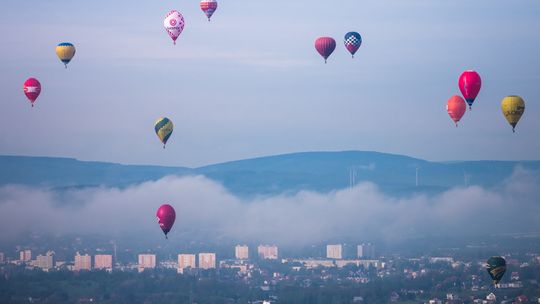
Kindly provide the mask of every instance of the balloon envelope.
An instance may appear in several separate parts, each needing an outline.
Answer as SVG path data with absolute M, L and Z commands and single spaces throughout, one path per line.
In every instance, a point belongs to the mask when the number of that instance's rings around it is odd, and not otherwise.
M 182 14 L 179 12 L 175 10 L 171 10 L 166 16 L 164 20 L 164 26 L 168 34 L 171 38 L 175 45 L 177 39 L 182 32 L 184 28 L 185 22 Z
M 468 104 L 470 108 L 471 107 L 479 92 L 481 88 L 481 79 L 479 74 L 475 71 L 471 70 L 466 70 L 468 71 L 463 72 L 459 78 L 458 83 L 461 92 Z
M 167 142 L 173 131 L 174 126 L 173 125 L 172 121 L 165 117 L 163 117 L 156 120 L 155 125 L 155 131 L 159 139 L 160 139 L 164 146 L 164 149 Z
M 332 54 L 336 47 L 336 43 L 334 39 L 330 37 L 321 37 L 316 39 L 315 43 L 315 47 L 319 54 L 324 58 L 326 63 L 327 58 Z
M 209 22 L 213 14 L 217 9 L 218 5 L 218 2 L 215 0 L 202 0 L 200 3 L 200 7 L 207 17 Z
M 164 204 L 158 208 L 156 215 L 158 222 L 159 225 L 166 237 L 168 233 L 171 229 L 174 223 L 176 218 L 176 214 L 174 209 L 171 205 L 167 204 Z
M 354 59 L 354 55 L 360 47 L 362 43 L 362 39 L 360 34 L 356 32 L 349 32 L 345 35 L 344 40 L 344 44 L 346 48 L 351 54 Z
M 64 64 L 67 69 L 67 65 L 71 60 L 74 57 L 76 50 L 73 44 L 66 42 L 62 43 L 60 43 L 56 48 L 56 53 L 58 57 Z
M 39 81 L 35 78 L 30 77 L 26 80 L 23 85 L 23 89 L 24 93 L 28 99 L 31 103 L 33 108 L 34 103 L 40 94 L 41 90 L 41 85 Z
M 457 124 L 463 116 L 466 111 L 467 106 L 466 105 L 465 101 L 460 96 L 454 95 L 448 100 L 446 108 L 449 115 L 456 125 L 457 127 Z
M 512 127 L 512 128 L 515 133 L 515 128 L 523 114 L 525 109 L 525 103 L 522 98 L 518 96 L 512 95 L 513 96 L 508 96 L 503 99 L 501 103 L 501 109 L 505 117 L 508 122 Z
M 488 259 L 486 267 L 489 274 L 493 280 L 494 284 L 498 284 L 498 283 L 502 278 L 506 270 L 506 263 L 505 259 L 499 256 L 493 256 Z

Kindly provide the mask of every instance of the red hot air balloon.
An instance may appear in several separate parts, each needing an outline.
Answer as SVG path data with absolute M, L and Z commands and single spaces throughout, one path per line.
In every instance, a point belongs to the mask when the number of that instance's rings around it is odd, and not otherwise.
M 168 233 L 171 229 L 175 221 L 176 215 L 174 208 L 171 205 L 165 204 L 158 208 L 156 215 L 157 217 L 158 223 L 165 235 L 168 239 L 167 235 Z
M 26 96 L 29 100 L 33 108 L 34 104 L 34 103 L 40 94 L 41 90 L 41 86 L 40 82 L 36 79 L 31 77 L 26 80 L 23 85 L 23 90 Z
M 459 78 L 458 83 L 460 89 L 463 96 L 469 105 L 469 109 L 471 109 L 472 105 L 478 94 L 481 88 L 481 79 L 479 75 L 476 71 L 470 70 L 466 70 L 468 71 L 463 72 Z
M 315 47 L 319 54 L 325 59 L 325 63 L 330 55 L 332 54 L 336 47 L 336 42 L 333 38 L 329 37 L 320 37 L 316 39 L 315 43 Z
M 448 100 L 446 108 L 449 115 L 456 125 L 457 128 L 458 124 L 458 123 L 463 116 L 466 111 L 466 104 L 462 97 L 455 95 Z

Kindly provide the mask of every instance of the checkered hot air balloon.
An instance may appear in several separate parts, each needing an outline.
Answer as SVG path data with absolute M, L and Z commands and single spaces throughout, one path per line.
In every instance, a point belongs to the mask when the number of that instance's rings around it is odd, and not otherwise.
M 171 38 L 175 45 L 177 39 L 182 32 L 184 28 L 185 22 L 182 14 L 179 12 L 175 10 L 171 10 L 166 16 L 164 22 L 164 26 L 168 34 Z
M 325 64 L 327 61 L 328 57 L 332 54 L 336 47 L 336 42 L 333 38 L 329 37 L 320 37 L 316 39 L 315 43 L 315 47 L 318 53 L 325 59 Z
M 200 6 L 203 12 L 204 12 L 208 19 L 209 22 L 213 14 L 217 9 L 218 5 L 218 2 L 215 0 L 203 0 L 200 2 Z
M 344 40 L 344 44 L 347 50 L 351 53 L 352 57 L 354 59 L 354 55 L 360 47 L 362 43 L 362 39 L 360 34 L 356 32 L 349 32 L 345 34 Z

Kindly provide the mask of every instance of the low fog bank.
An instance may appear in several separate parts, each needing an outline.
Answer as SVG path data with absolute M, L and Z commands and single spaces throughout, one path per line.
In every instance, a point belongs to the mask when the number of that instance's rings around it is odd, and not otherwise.
M 455 188 L 438 195 L 417 195 L 406 198 L 392 197 L 381 192 L 374 183 L 361 183 L 354 188 L 326 193 L 302 191 L 294 195 L 282 195 L 262 198 L 244 199 L 234 196 L 221 185 L 202 176 L 188 177 L 169 177 L 123 189 L 109 188 L 74 189 L 60 193 L 50 190 L 32 188 L 21 186 L 8 186 L 0 188 L 0 241 L 11 240 L 21 233 L 36 232 L 58 235 L 67 234 L 101 234 L 159 236 L 160 232 L 155 217 L 155 211 L 162 203 L 170 203 L 177 211 L 177 220 L 170 234 L 181 234 L 187 231 L 204 231 L 206 235 L 246 242 L 274 243 L 284 245 L 300 245 L 331 241 L 377 239 L 388 241 L 401 241 L 408 238 L 435 236 L 467 236 L 500 233 L 540 231 L 538 216 L 540 212 L 540 172 L 527 170 L 517 167 L 498 189 L 486 189 L 476 186 Z

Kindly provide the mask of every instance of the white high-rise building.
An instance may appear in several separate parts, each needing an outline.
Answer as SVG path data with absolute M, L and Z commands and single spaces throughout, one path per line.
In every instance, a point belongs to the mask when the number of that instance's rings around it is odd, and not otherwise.
M 36 266 L 44 271 L 48 271 L 54 267 L 54 253 L 53 251 L 49 251 L 44 255 L 38 255 L 36 259 Z
M 327 258 L 332 259 L 342 259 L 342 245 L 340 244 L 336 244 L 334 245 L 327 245 Z
M 247 245 L 237 245 L 235 248 L 235 255 L 236 259 L 248 259 L 249 257 L 249 249 Z
M 376 257 L 375 254 L 375 247 L 370 243 L 363 243 L 362 245 L 358 245 L 357 248 L 357 252 L 358 258 L 367 259 L 372 259 Z
M 216 254 L 214 253 L 199 253 L 199 268 L 203 269 L 207 269 L 216 268 Z
M 22 262 L 28 262 L 32 260 L 32 255 L 31 250 L 21 250 L 19 254 L 20 254 L 20 259 L 18 259 Z
M 258 246 L 258 254 L 261 259 L 277 259 L 278 257 L 278 247 L 274 245 L 270 246 L 271 245 L 262 245 Z
M 186 269 L 190 268 L 195 270 L 196 266 L 196 255 L 194 254 L 179 254 L 178 257 L 178 273 L 183 273 L 185 268 Z
M 156 266 L 156 255 L 154 254 L 139 254 L 138 257 L 138 272 L 142 272 L 146 269 L 154 269 Z
M 83 255 L 80 255 L 78 251 L 75 256 L 74 266 L 73 270 L 75 271 L 88 270 L 88 271 L 91 270 L 91 256 L 87 254 Z
M 0 264 L 3 264 L 4 262 L 5 256 L 4 258 L 4 253 L 2 252 L 0 252 Z
M 101 254 L 99 255 L 95 255 L 94 258 L 94 269 L 99 270 L 101 270 L 112 271 L 112 259 L 113 261 L 112 255 L 106 254 Z

